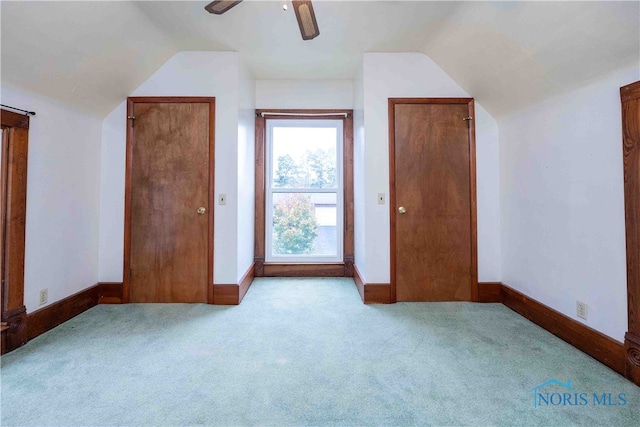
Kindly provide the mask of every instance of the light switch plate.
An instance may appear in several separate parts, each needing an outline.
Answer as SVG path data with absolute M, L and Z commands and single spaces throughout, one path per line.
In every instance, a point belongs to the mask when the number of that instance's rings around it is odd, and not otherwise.
M 377 200 L 378 200 L 378 204 L 384 205 L 385 203 L 385 194 L 383 193 L 378 193 Z
M 226 194 L 219 194 L 219 205 L 226 205 Z

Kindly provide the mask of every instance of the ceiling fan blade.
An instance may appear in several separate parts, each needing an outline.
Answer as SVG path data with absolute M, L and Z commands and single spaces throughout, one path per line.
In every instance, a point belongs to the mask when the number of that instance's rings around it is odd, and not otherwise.
M 295 13 L 303 40 L 310 40 L 316 37 L 320 34 L 312 3 L 310 0 L 293 0 L 292 2 Z
M 235 1 L 229 0 L 215 0 L 204 7 L 208 12 L 213 14 L 220 15 L 226 12 L 241 2 L 242 0 Z

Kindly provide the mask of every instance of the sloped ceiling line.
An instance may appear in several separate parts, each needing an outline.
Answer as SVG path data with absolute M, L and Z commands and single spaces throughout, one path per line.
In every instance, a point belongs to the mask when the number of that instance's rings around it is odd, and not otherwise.
M 361 65 L 363 52 L 422 52 L 431 58 L 497 118 L 561 92 L 577 88 L 625 67 L 637 65 L 640 60 L 640 2 L 527 2 L 327 1 L 315 0 L 314 7 L 322 35 L 311 41 L 300 40 L 294 13 L 282 11 L 280 2 L 271 1 L 247 2 L 222 16 L 214 16 L 203 10 L 205 2 L 61 2 L 1 2 L 2 81 L 73 105 L 104 117 L 176 52 L 191 50 L 237 51 L 257 79 L 353 79 Z

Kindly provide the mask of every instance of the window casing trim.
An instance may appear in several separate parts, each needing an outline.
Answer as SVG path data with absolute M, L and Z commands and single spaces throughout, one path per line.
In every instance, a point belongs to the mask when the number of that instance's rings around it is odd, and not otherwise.
M 353 185 L 353 110 L 335 109 L 258 109 L 256 113 L 255 128 L 255 213 L 254 265 L 255 277 L 353 277 L 354 271 L 354 242 Z M 273 262 L 265 263 L 265 225 L 266 172 L 265 168 L 266 154 L 266 121 L 261 112 L 275 113 L 268 119 L 300 119 L 300 116 L 288 116 L 284 113 L 305 113 L 304 120 L 318 120 L 335 119 L 343 121 L 343 177 L 344 193 L 343 232 L 343 262 L 331 263 L 297 263 Z M 331 115 L 316 116 L 320 113 L 334 113 Z
M 344 124 L 342 120 L 331 119 L 319 120 L 309 120 L 301 119 L 300 116 L 295 116 L 296 120 L 287 120 L 266 118 L 266 140 L 265 163 L 266 175 L 265 188 L 266 192 L 265 203 L 265 262 L 298 263 L 339 263 L 343 262 L 344 221 L 339 220 L 344 217 L 344 166 L 343 162 L 344 152 Z M 325 255 L 273 255 L 273 236 L 271 224 L 273 223 L 273 193 L 336 194 L 337 224 L 337 247 L 335 256 Z M 336 168 L 337 186 L 328 188 L 283 187 L 279 188 L 272 187 L 273 179 L 273 131 L 274 127 L 300 127 L 315 128 L 324 127 L 337 129 L 337 145 L 336 149 L 337 161 Z

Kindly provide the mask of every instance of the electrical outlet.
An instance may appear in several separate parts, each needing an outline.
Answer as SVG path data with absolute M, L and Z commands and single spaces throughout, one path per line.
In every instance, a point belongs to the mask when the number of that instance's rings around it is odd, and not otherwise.
M 226 205 L 226 194 L 219 194 L 219 205 Z
M 46 288 L 41 290 L 40 289 L 39 300 L 39 305 L 43 305 L 47 303 L 48 299 L 48 289 Z
M 378 204 L 384 205 L 385 203 L 385 194 L 383 193 L 378 193 L 378 198 L 377 196 Z
M 577 316 L 582 319 L 587 320 L 588 312 L 586 303 L 578 301 L 577 304 Z

